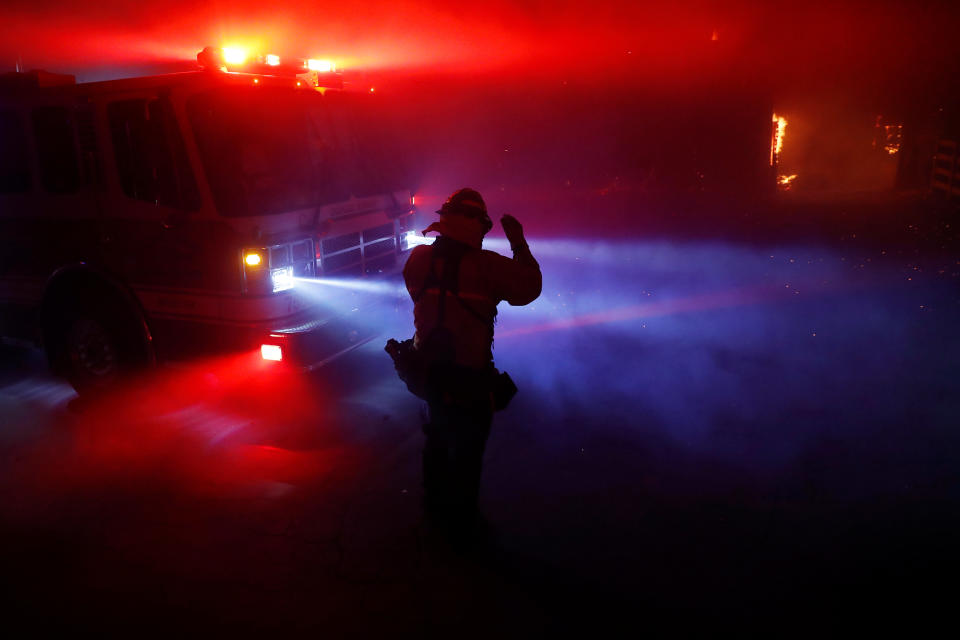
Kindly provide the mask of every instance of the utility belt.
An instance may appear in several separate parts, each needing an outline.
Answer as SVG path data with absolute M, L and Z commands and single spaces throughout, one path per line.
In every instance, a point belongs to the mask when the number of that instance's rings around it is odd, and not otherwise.
M 411 393 L 429 402 L 436 402 L 468 408 L 491 407 L 495 412 L 504 409 L 516 394 L 518 389 L 508 373 L 498 371 L 492 363 L 481 369 L 467 367 L 448 361 L 437 361 L 424 350 L 417 349 L 412 338 L 401 341 L 389 339 L 384 349 L 391 356 L 398 375 Z

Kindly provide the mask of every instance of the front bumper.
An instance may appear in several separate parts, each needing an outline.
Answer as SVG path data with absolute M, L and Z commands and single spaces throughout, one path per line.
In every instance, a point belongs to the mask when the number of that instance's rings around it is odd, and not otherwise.
M 392 309 L 407 297 L 399 272 L 406 254 L 398 255 L 396 267 L 388 274 L 372 277 L 349 279 L 299 283 L 295 290 L 278 295 L 262 297 L 261 302 L 272 305 L 278 300 L 313 298 L 311 303 L 302 302 L 303 306 L 296 312 L 276 319 L 258 318 L 259 313 L 268 313 L 272 306 L 265 307 L 254 300 L 247 300 L 244 305 L 218 318 L 202 319 L 195 317 L 150 317 L 150 327 L 159 360 L 184 360 L 229 353 L 262 351 L 263 345 L 280 348 L 280 366 L 309 370 L 320 367 L 380 336 L 384 328 L 382 312 Z M 270 358 L 276 360 L 276 350 L 268 349 Z
M 379 332 L 340 316 L 322 319 L 314 318 L 297 325 L 282 328 L 263 333 L 258 341 L 262 359 L 270 360 L 305 371 L 317 369 L 358 348 L 378 337 Z

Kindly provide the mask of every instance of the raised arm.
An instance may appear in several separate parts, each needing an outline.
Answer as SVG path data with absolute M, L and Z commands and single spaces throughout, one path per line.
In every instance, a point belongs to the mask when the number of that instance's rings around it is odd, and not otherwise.
M 542 276 L 538 262 L 534 258 L 524 237 L 522 226 L 513 216 L 505 215 L 501 218 L 501 223 L 513 253 L 513 260 L 489 251 L 490 275 L 499 297 L 514 306 L 525 305 L 535 300 L 540 295 L 542 288 Z

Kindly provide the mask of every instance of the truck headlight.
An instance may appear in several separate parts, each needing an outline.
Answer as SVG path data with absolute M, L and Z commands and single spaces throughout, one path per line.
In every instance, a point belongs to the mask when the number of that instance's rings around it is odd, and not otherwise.
M 403 249 L 408 250 L 420 245 L 427 245 L 432 244 L 432 239 L 424 237 L 414 230 L 410 230 L 405 232 L 403 236 Z
M 293 267 L 282 267 L 284 268 L 274 269 L 271 272 L 271 276 L 273 288 L 273 292 L 277 292 L 287 290 L 294 287 L 294 278 Z
M 295 287 L 297 276 L 310 277 L 314 274 L 314 255 L 312 242 L 308 240 L 276 245 L 269 247 L 258 247 L 244 248 L 240 255 L 243 279 L 242 292 L 249 295 L 268 295 L 272 293 L 287 291 Z

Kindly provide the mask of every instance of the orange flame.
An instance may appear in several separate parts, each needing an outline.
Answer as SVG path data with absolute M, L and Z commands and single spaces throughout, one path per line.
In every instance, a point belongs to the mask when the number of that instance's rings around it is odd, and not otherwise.
M 899 152 L 902 138 L 902 125 L 884 125 L 885 142 L 884 149 L 889 155 L 894 155 Z
M 789 190 L 793 182 L 797 177 L 797 174 L 784 175 L 782 174 L 778 176 L 777 182 L 779 187 L 784 190 Z
M 882 115 L 877 115 L 875 122 L 876 131 L 872 145 L 876 149 L 882 149 L 891 156 L 897 154 L 900 150 L 903 137 L 903 124 L 884 124 L 884 119 Z
M 772 121 L 776 126 L 771 144 L 770 165 L 774 166 L 779 158 L 779 156 L 782 151 L 784 140 L 786 127 L 788 123 L 785 118 L 774 113 L 772 117 Z

